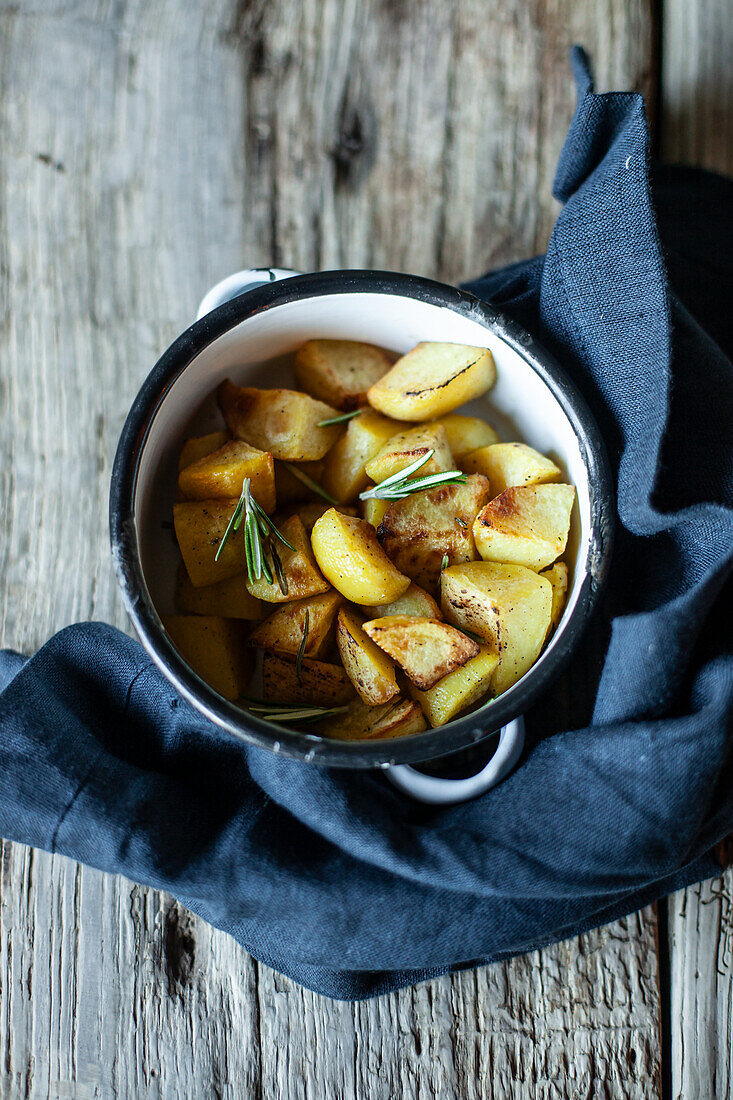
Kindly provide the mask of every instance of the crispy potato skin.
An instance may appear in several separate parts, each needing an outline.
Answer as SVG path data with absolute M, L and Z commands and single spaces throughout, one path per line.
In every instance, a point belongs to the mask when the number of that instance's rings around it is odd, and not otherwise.
M 473 560 L 478 556 L 473 535 L 473 524 L 477 514 L 489 498 L 489 482 L 480 475 L 470 475 L 465 484 L 440 486 L 434 489 L 414 494 L 391 504 L 377 531 L 378 539 L 399 570 L 429 592 L 437 593 L 443 556 L 447 553 L 450 564 Z
M 341 666 L 306 657 L 302 660 L 299 680 L 295 660 L 293 656 L 265 650 L 263 660 L 263 698 L 277 702 L 321 706 L 339 706 L 349 703 L 356 693 L 345 671 Z
M 368 391 L 368 399 L 371 406 L 388 416 L 409 421 L 429 420 L 450 413 L 461 405 L 483 394 L 495 384 L 496 368 L 489 349 L 455 344 L 423 342 L 419 344 L 396 362 L 389 372 Z
M 552 586 L 547 579 L 522 566 L 481 561 L 451 567 L 442 574 L 442 608 L 447 620 L 457 626 L 481 637 L 500 659 L 492 683 L 497 695 L 514 684 L 534 663 L 542 649 L 550 622 L 552 606 Z
M 338 609 L 343 603 L 343 597 L 332 589 L 322 594 L 286 603 L 274 611 L 253 630 L 248 639 L 248 644 L 253 647 L 268 649 L 297 656 L 305 628 L 306 612 L 308 617 L 308 633 L 304 655 L 321 659 L 330 647 L 335 628 Z
M 453 670 L 479 654 L 479 644 L 457 629 L 440 620 L 410 616 L 388 616 L 365 622 L 363 630 L 373 641 L 396 661 L 411 682 L 423 690 L 427 690 Z
M 414 476 L 421 476 L 455 469 L 455 465 L 444 428 L 437 422 L 433 424 L 424 424 L 399 433 L 390 439 L 365 466 L 365 470 L 370 480 L 376 484 L 401 471 L 418 460 L 426 458 L 430 451 L 434 452 Z
M 521 565 L 538 571 L 548 566 L 562 554 L 566 546 L 575 494 L 574 486 L 553 484 L 528 485 L 508 488 L 485 506 L 474 520 L 473 533 L 477 549 L 484 560 Z
M 272 454 L 257 449 L 242 441 L 229 441 L 219 448 L 185 466 L 179 474 L 178 485 L 181 494 L 188 500 L 228 499 L 240 497 L 245 477 L 250 479 L 252 494 L 263 509 L 269 513 L 274 510 L 276 501 L 274 467 Z
M 388 702 L 400 693 L 396 680 L 394 662 L 369 638 L 363 629 L 361 617 L 351 608 L 342 608 L 338 615 L 337 640 L 339 652 L 344 668 L 359 695 L 365 703 L 374 706 Z
M 411 735 L 426 730 L 426 722 L 419 705 L 409 700 L 398 699 L 377 707 L 369 707 L 360 699 L 356 699 L 350 704 L 347 712 L 324 720 L 317 725 L 317 730 L 321 735 L 334 739 L 351 741 L 362 740 L 392 739 Z
M 459 461 L 470 452 L 482 447 L 499 442 L 499 437 L 494 428 L 481 418 L 452 413 L 440 418 L 436 423 L 441 424 L 445 431 L 454 460 Z
M 363 519 L 346 516 L 331 507 L 314 525 L 311 538 L 315 559 L 328 581 L 352 603 L 366 605 L 376 602 L 390 602 L 404 593 L 409 586 L 409 578 L 400 573 L 379 544 L 374 528 Z
M 306 342 L 296 353 L 294 365 L 296 379 L 301 389 L 315 398 L 343 411 L 350 411 L 367 404 L 367 391 L 391 368 L 391 361 L 383 350 L 373 345 L 358 342 L 342 340 L 317 339 Z
M 446 724 L 463 711 L 479 701 L 489 693 L 498 663 L 498 656 L 486 646 L 481 646 L 478 654 L 470 660 L 440 680 L 431 688 L 426 691 L 421 690 L 414 685 L 410 685 L 410 693 L 419 704 L 432 727 L 438 727 Z
M 179 472 L 187 466 L 224 446 L 230 439 L 229 433 L 225 430 L 221 430 L 198 437 L 193 437 L 185 441 L 179 457 Z
M 348 423 L 347 429 L 327 455 L 320 484 L 328 494 L 340 503 L 354 502 L 370 481 L 365 469 L 366 464 L 382 447 L 387 441 L 409 425 L 385 417 L 370 408 Z
M 344 429 L 338 425 L 319 427 L 321 421 L 338 415 L 338 410 L 298 391 L 283 389 L 262 389 L 251 387 L 238 387 L 228 380 L 221 384 L 218 391 L 219 404 L 227 426 L 232 435 L 262 450 L 271 452 L 275 459 L 293 461 L 310 461 L 322 459 Z
M 247 620 L 260 620 L 262 616 L 262 603 L 250 595 L 246 587 L 243 573 L 205 587 L 194 587 L 189 578 L 185 565 L 181 562 L 179 566 L 175 594 L 175 602 L 178 612 Z
M 173 507 L 175 533 L 191 583 L 196 587 L 208 586 L 243 573 L 246 569 L 242 528 L 230 535 L 217 562 L 215 555 L 238 502 L 236 498 L 228 500 L 214 500 L 195 502 L 176 502 Z
M 562 473 L 553 461 L 527 445 L 519 442 L 501 443 L 497 442 L 477 448 L 462 457 L 461 467 L 464 471 L 481 473 L 489 479 L 493 496 L 497 496 L 506 489 L 513 486 L 538 484 L 557 481 Z
M 244 693 L 251 674 L 252 664 L 250 655 L 245 647 L 241 623 L 217 616 L 197 615 L 162 616 L 164 627 L 175 646 L 194 671 L 216 691 L 228 700 L 234 700 Z
M 392 615 L 417 616 L 427 618 L 442 619 L 442 614 L 438 605 L 430 594 L 412 582 L 406 592 L 396 600 L 387 604 L 376 605 L 365 608 L 369 618 L 374 619 Z
M 296 549 L 293 551 L 278 540 L 275 541 L 275 547 L 280 557 L 287 587 L 287 592 L 283 591 L 273 568 L 273 584 L 269 583 L 264 575 L 251 582 L 247 576 L 245 582 L 249 592 L 257 598 L 267 603 L 282 603 L 312 596 L 328 591 L 329 585 L 320 572 L 313 555 L 309 538 L 299 517 L 295 515 L 286 520 L 279 529 L 281 533 Z
M 556 563 L 550 568 L 542 571 L 540 575 L 549 581 L 552 587 L 552 605 L 550 629 L 556 627 L 561 619 L 566 599 L 568 586 L 568 571 L 566 563 L 561 561 Z

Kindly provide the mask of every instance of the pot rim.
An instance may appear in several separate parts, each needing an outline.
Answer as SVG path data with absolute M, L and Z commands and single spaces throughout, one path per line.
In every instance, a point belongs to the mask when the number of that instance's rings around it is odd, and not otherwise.
M 240 740 L 286 756 L 326 766 L 368 768 L 432 760 L 468 747 L 492 735 L 506 723 L 524 713 L 564 667 L 578 643 L 599 598 L 607 576 L 613 541 L 613 489 L 604 440 L 585 400 L 552 355 L 518 324 L 466 291 L 422 277 L 377 270 L 336 270 L 290 277 L 258 286 L 219 306 L 186 329 L 160 357 L 133 400 L 119 440 L 111 478 L 109 514 L 112 555 L 126 610 L 146 651 L 172 684 L 202 715 Z M 591 519 L 587 571 L 574 607 L 556 644 L 506 693 L 477 710 L 442 727 L 394 740 L 341 742 L 278 727 L 245 712 L 216 693 L 189 667 L 169 640 L 150 597 L 142 571 L 134 515 L 134 501 L 140 461 L 153 420 L 172 384 L 208 345 L 247 318 L 278 305 L 310 297 L 347 293 L 392 294 L 451 309 L 480 323 L 505 342 L 535 370 L 561 406 L 575 432 L 588 474 Z

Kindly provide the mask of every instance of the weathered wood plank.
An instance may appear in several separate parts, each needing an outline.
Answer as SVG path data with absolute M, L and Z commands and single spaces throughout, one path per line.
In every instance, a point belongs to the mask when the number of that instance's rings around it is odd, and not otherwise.
M 648 0 L 551 0 L 486 4 L 480 0 L 244 0 L 196 5 L 180 1 L 32 5 L 23 1 L 0 9 L 0 441 L 0 625 L 2 643 L 29 650 L 72 619 L 94 617 L 126 625 L 107 558 L 106 501 L 111 459 L 129 401 L 159 352 L 188 321 L 209 283 L 244 264 L 276 263 L 303 268 L 376 265 L 454 279 L 542 249 L 555 213 L 548 186 L 574 100 L 564 57 L 572 40 L 583 40 L 594 54 L 599 86 L 649 87 L 652 32 Z M 348 1097 L 657 1095 L 659 1058 L 655 923 L 650 912 L 538 954 L 356 1006 L 329 1003 L 256 964 L 233 942 L 190 916 L 165 896 L 20 846 L 3 844 L 0 900 L 0 1093 L 10 1096 L 136 1096 Z

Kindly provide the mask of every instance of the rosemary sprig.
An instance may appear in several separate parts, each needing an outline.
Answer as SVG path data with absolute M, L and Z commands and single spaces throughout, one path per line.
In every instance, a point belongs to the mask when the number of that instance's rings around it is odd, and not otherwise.
M 446 552 L 443 556 L 440 569 L 441 573 L 448 567 L 449 563 L 449 557 Z
M 302 685 L 302 663 L 306 648 L 309 631 L 309 609 L 305 609 L 304 622 L 302 638 L 297 651 L 295 668 L 298 685 Z
M 415 473 L 428 462 L 434 453 L 434 449 L 430 449 L 426 454 L 400 471 L 392 475 L 376 485 L 360 494 L 360 499 L 365 500 L 371 498 L 387 500 L 399 500 L 415 492 L 430 489 L 442 484 L 450 483 L 457 484 L 466 482 L 466 475 L 459 470 L 446 471 L 421 477 L 416 479 L 411 479 L 411 475 Z
M 289 591 L 287 579 L 284 572 L 281 559 L 276 547 L 271 544 L 270 551 L 273 561 L 273 565 L 281 591 L 284 595 L 288 595 Z
M 331 418 L 325 419 L 317 423 L 317 427 L 325 427 L 348 421 L 360 415 L 363 410 L 361 409 L 356 409 Z
M 221 553 L 231 533 L 238 530 L 241 523 L 245 501 L 245 496 L 249 488 L 249 479 L 245 479 L 240 497 L 222 538 L 217 549 L 214 560 L 218 562 Z
M 328 502 L 333 505 L 337 505 L 338 502 L 323 489 L 318 483 L 297 467 L 287 461 L 283 461 L 283 465 L 288 469 L 290 473 L 310 489 L 319 495 Z
M 242 492 L 216 552 L 214 561 L 218 561 L 220 555 L 232 532 L 236 532 L 244 521 L 244 544 L 247 573 L 250 584 L 264 576 L 270 585 L 274 583 L 273 577 L 263 543 L 269 548 L 283 593 L 287 595 L 287 583 L 283 584 L 284 578 L 281 562 L 272 540 L 276 538 L 293 551 L 297 550 L 280 532 L 251 494 L 251 482 L 249 478 L 244 478 Z
M 305 705 L 301 707 L 290 704 L 280 704 L 276 702 L 250 699 L 242 697 L 243 701 L 251 712 L 264 720 L 269 720 L 280 724 L 295 721 L 309 722 L 345 712 L 349 708 L 346 706 L 330 707 L 322 707 Z
M 463 518 L 456 516 L 455 518 L 455 522 L 459 527 L 463 529 L 467 529 L 469 525 Z

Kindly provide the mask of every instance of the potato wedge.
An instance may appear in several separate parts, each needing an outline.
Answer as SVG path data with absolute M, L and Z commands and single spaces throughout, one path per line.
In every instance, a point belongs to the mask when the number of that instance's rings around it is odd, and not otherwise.
M 561 475 L 561 471 L 550 459 L 523 443 L 513 442 L 509 443 L 497 443 L 479 448 L 462 457 L 461 468 L 466 472 L 476 472 L 488 477 L 491 486 L 492 496 L 497 496 L 509 487 L 544 483 L 557 480 Z
M 366 706 L 360 698 L 350 703 L 346 712 L 323 720 L 314 729 L 323 736 L 345 741 L 388 739 L 406 736 L 426 730 L 426 722 L 420 706 L 410 700 L 398 699 L 377 707 Z
M 344 340 L 314 339 L 301 346 L 296 353 L 294 365 L 296 379 L 300 388 L 315 398 L 343 411 L 349 411 L 367 404 L 367 391 L 391 368 L 391 361 L 383 350 L 370 344 Z
M 365 470 L 370 480 L 376 484 L 401 471 L 416 461 L 425 458 L 431 450 L 435 452 L 431 456 L 415 474 L 415 478 L 456 468 L 444 428 L 437 422 L 433 424 L 423 424 L 396 434 L 382 446 L 375 456 L 366 463 Z
M 278 540 L 274 540 L 273 546 L 279 556 L 285 581 L 286 591 L 282 588 L 273 564 L 272 553 L 266 553 L 273 577 L 271 585 L 263 574 L 258 580 L 251 581 L 246 577 L 246 585 L 250 593 L 257 598 L 267 603 L 282 603 L 316 595 L 328 591 L 329 585 L 320 572 L 313 555 L 309 538 L 299 517 L 295 515 L 286 520 L 279 529 L 284 538 L 295 547 L 295 552 Z
M 179 471 L 194 462 L 217 450 L 230 440 L 230 436 L 227 430 L 220 430 L 202 436 L 189 438 L 184 444 L 179 457 Z
M 361 510 L 363 518 L 367 520 L 376 530 L 390 507 L 388 501 L 375 498 L 368 498 L 361 502 Z
M 427 690 L 450 672 L 459 667 L 478 654 L 480 646 L 465 634 L 441 620 L 410 616 L 386 616 L 366 622 L 363 628 L 366 634 L 399 665 L 409 680 L 422 690 Z
M 312 548 L 317 562 L 328 581 L 350 601 L 357 604 L 368 605 L 378 602 L 390 602 L 404 593 L 409 586 L 409 578 L 400 573 L 379 544 L 374 528 L 366 520 L 345 516 L 332 507 L 315 524 L 311 536 Z
M 535 572 L 519 565 L 484 562 L 471 562 L 451 567 L 443 572 L 441 582 L 443 611 L 449 622 L 482 638 L 500 659 L 492 683 L 497 694 L 511 686 L 531 667 L 541 651 L 550 621 L 552 606 L 552 587 L 549 581 Z
M 325 655 L 333 638 L 338 610 L 344 601 L 342 596 L 333 589 L 322 594 L 292 601 L 276 609 L 253 630 L 248 639 L 248 646 L 267 649 L 296 656 L 302 642 L 307 614 L 308 631 L 304 655 L 320 659 Z
M 274 465 L 276 493 L 278 507 L 282 508 L 292 503 L 312 501 L 318 499 L 318 495 L 293 473 L 281 461 L 276 461 Z M 324 464 L 323 459 L 312 462 L 301 462 L 296 464 L 296 468 L 312 480 L 319 484 L 322 476 Z
M 481 646 L 478 654 L 463 665 L 447 675 L 427 691 L 423 691 L 411 684 L 409 688 L 410 693 L 419 704 L 432 727 L 442 726 L 487 695 L 490 690 L 498 663 L 498 656 L 488 646 Z
M 174 503 L 173 510 L 175 532 L 190 580 L 195 587 L 208 586 L 244 573 L 246 564 L 242 527 L 229 535 L 218 561 L 215 561 L 215 555 L 238 502 L 234 499 Z
M 364 608 L 369 618 L 374 619 L 387 616 L 396 615 L 414 616 L 437 619 L 442 619 L 442 614 L 435 600 L 426 591 L 412 582 L 406 592 L 393 602 Z
M 437 592 L 443 556 L 447 554 L 449 565 L 478 558 L 473 535 L 473 524 L 477 514 L 488 500 L 490 493 L 488 480 L 480 475 L 470 475 L 465 484 L 447 485 L 414 494 L 391 504 L 377 531 L 378 539 L 397 568 L 417 584 L 431 592 Z
M 341 666 L 306 657 L 301 662 L 299 678 L 296 660 L 293 656 L 265 650 L 263 660 L 263 698 L 281 703 L 330 707 L 344 705 L 354 698 L 355 690 L 345 671 Z
M 264 451 L 270 451 L 275 459 L 299 462 L 322 459 L 344 429 L 339 425 L 319 427 L 321 421 L 338 415 L 338 410 L 305 394 L 285 389 L 262 389 L 251 387 L 238 387 L 228 380 L 220 385 L 218 392 L 219 404 L 227 426 L 234 437 L 243 440 Z
M 162 616 L 163 624 L 173 643 L 193 670 L 216 691 L 228 700 L 235 700 L 246 690 L 252 669 L 251 655 L 246 649 L 240 623 L 218 616 L 196 615 Z
M 568 582 L 568 571 L 566 563 L 561 561 L 556 563 L 550 568 L 542 571 L 540 575 L 548 580 L 552 587 L 552 604 L 550 628 L 556 627 L 562 616 L 567 594 Z
M 369 408 L 350 421 L 345 433 L 341 436 L 327 455 L 320 484 L 329 495 L 341 503 L 355 502 L 359 493 L 365 489 L 369 480 L 364 466 L 381 448 L 387 441 L 409 425 L 382 416 Z
M 470 452 L 478 448 L 499 442 L 498 434 L 491 425 L 481 418 L 453 413 L 440 418 L 436 423 L 441 424 L 444 428 L 453 457 L 457 462 Z
M 399 694 L 394 663 L 386 653 L 368 637 L 364 630 L 361 617 L 350 607 L 340 609 L 338 616 L 337 639 L 339 652 L 344 668 L 359 695 L 365 703 L 373 706 L 388 702 Z
M 574 486 L 546 484 L 511 487 L 492 500 L 481 511 L 474 522 L 473 530 L 476 547 L 484 560 L 522 565 L 539 571 L 548 566 L 562 554 L 566 546 L 575 494 Z
M 368 398 L 370 405 L 385 415 L 410 421 L 428 420 L 451 412 L 461 405 L 483 394 L 494 385 L 497 376 L 494 361 L 489 349 L 450 343 L 422 342 L 398 360 L 387 374 L 369 389 Z
M 175 604 L 178 611 L 190 614 L 197 614 L 247 620 L 260 620 L 262 616 L 262 604 L 249 593 L 246 587 L 243 573 L 204 587 L 194 587 L 190 580 L 185 565 L 181 561 L 178 572 L 175 593 Z
M 252 494 L 263 509 L 269 513 L 274 510 L 276 501 L 273 457 L 269 452 L 263 452 L 242 441 L 229 441 L 216 450 L 186 466 L 179 474 L 178 487 L 184 497 L 189 500 L 200 500 L 236 498 L 240 496 L 245 478 L 250 478 Z

